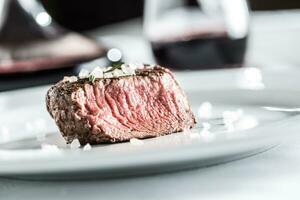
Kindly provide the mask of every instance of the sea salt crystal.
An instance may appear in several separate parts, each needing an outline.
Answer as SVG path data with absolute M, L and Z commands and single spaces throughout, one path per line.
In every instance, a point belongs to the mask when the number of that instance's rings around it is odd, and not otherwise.
M 206 142 L 210 142 L 214 140 L 215 140 L 215 135 L 209 131 L 204 129 L 200 132 L 200 134 L 201 138 Z
M 198 111 L 198 116 L 203 119 L 210 119 L 212 116 L 212 104 L 209 102 L 204 102 L 199 106 Z
M 113 78 L 114 76 L 112 72 L 107 72 L 109 73 L 104 73 L 104 78 Z
M 201 138 L 199 133 L 196 132 L 192 132 L 189 134 L 190 138 L 195 139 L 200 139 Z
M 103 70 L 102 68 L 98 67 L 96 67 L 91 73 L 90 75 L 92 75 L 96 77 L 97 78 L 103 78 L 104 77 Z
M 38 132 L 40 133 L 36 133 L 36 137 L 37 141 L 44 141 L 46 138 L 46 133 L 44 132 Z
M 206 122 L 204 122 L 203 124 L 202 122 L 203 129 L 208 130 L 211 128 L 211 124 L 210 124 Z
M 84 151 L 90 151 L 92 148 L 90 144 L 88 144 L 90 143 L 86 144 L 83 148 Z
M 125 75 L 135 75 L 135 68 L 131 67 L 130 66 L 130 65 L 123 64 L 121 67 L 122 70 Z
M 133 70 L 140 69 L 142 65 L 142 68 L 144 68 L 144 65 L 140 63 L 130 63 L 129 62 L 128 67 Z
M 68 82 L 73 83 L 71 82 L 75 82 L 79 79 L 75 76 L 69 76 L 71 77 L 65 76 L 63 79 L 64 82 Z
M 6 142 L 9 141 L 10 137 L 10 132 L 8 128 L 4 126 L 0 127 L 0 138 L 2 142 Z
M 222 114 L 223 118 L 223 122 L 227 130 L 227 132 L 233 132 L 235 128 L 234 125 L 234 123 L 241 119 L 241 118 L 243 115 L 243 110 L 241 109 L 239 109 L 235 111 L 224 111 Z
M 38 118 L 34 120 L 33 123 L 34 128 L 38 131 L 43 131 L 45 130 L 47 126 L 46 127 L 46 122 L 45 120 L 41 118 Z
M 50 144 L 41 144 L 41 146 L 42 150 L 51 151 L 59 151 L 59 150 L 58 146 Z
M 128 72 L 129 75 L 135 75 L 135 70 L 131 68 L 129 68 L 127 72 Z
M 74 139 L 70 145 L 71 150 L 72 149 L 76 149 L 80 147 L 81 146 L 79 140 L 78 139 Z
M 191 131 L 190 127 L 184 127 L 183 129 L 183 133 L 188 134 L 192 133 L 191 132 Z
M 136 138 L 132 138 L 131 140 L 130 138 L 130 143 L 133 145 L 137 145 L 137 146 L 145 144 L 143 143 L 145 142 L 141 140 Z
M 124 75 L 123 71 L 118 69 L 115 69 L 113 72 L 113 76 L 116 77 L 120 77 Z
M 236 111 L 224 111 L 222 114 L 224 122 L 224 124 L 228 123 L 232 123 L 238 121 L 241 117 L 243 114 L 243 110 L 239 109 Z
M 78 76 L 79 76 L 80 79 L 88 78 L 89 76 L 89 71 L 85 69 L 81 69 L 81 71 L 80 71 Z
M 235 130 L 235 126 L 231 123 L 227 123 L 226 125 L 225 123 L 226 131 L 229 132 L 233 132 Z
M 70 77 L 69 78 L 69 82 L 72 82 L 70 83 L 78 81 L 78 78 L 76 76 L 72 76 Z
M 127 64 L 123 64 L 121 65 L 121 69 L 122 71 L 126 70 L 127 67 L 128 69 L 128 65 Z
M 30 123 L 29 121 L 25 123 L 25 130 L 29 132 L 33 131 L 34 128 L 31 122 Z

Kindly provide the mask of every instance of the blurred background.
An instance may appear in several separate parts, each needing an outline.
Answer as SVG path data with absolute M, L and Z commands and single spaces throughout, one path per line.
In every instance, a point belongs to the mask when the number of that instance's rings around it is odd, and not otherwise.
M 90 0 L 89 3 L 79 1 L 75 3 L 71 0 L 41 0 L 46 9 L 57 22 L 66 27 L 73 30 L 80 31 L 84 31 L 94 29 L 106 25 L 138 17 L 142 17 L 143 13 L 144 1 L 142 0 L 129 0 L 125 1 L 117 0 L 104 1 Z M 263 11 L 281 10 L 292 9 L 296 9 L 300 8 L 300 1 L 296 0 L 289 0 L 285 1 L 279 0 L 248 0 L 251 10 L 258 11 L 258 10 Z
M 295 67 L 300 64 L 297 53 L 300 40 L 298 36 L 300 31 L 299 21 L 300 17 L 300 1 L 296 0 L 281 1 L 277 0 L 231 0 L 210 0 L 177 0 L 155 1 L 131 0 L 123 1 L 119 0 L 101 1 L 91 0 L 87 2 L 66 0 L 0 0 L 0 91 L 16 89 L 53 83 L 59 80 L 64 76 L 77 74 L 81 68 L 91 68 L 97 65 L 108 65 L 111 61 L 107 59 L 107 54 L 111 49 L 118 50 L 122 55 L 122 62 L 137 62 L 158 63 L 162 65 L 171 67 L 175 70 L 196 70 L 250 66 L 261 67 L 266 66 L 273 70 L 284 70 Z M 190 12 L 180 12 L 186 9 Z

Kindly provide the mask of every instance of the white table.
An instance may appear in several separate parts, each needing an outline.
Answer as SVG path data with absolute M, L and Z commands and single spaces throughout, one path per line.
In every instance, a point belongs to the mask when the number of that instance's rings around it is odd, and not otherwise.
M 243 199 L 300 199 L 300 135 L 296 139 L 284 143 L 264 153 L 245 159 L 212 167 L 165 174 L 117 179 L 62 182 L 54 181 L 29 181 L 0 178 L 0 199 L 8 200 L 13 199 L 65 199 L 120 199 L 124 200 L 129 199 L 218 199 L 226 200 Z M 250 41 L 248 59 L 254 64 L 258 63 L 270 67 L 270 70 L 285 70 L 289 68 L 300 67 L 299 49 L 300 37 L 300 27 L 298 23 L 300 19 L 300 11 L 286 14 L 266 14 L 256 13 L 252 21 L 253 27 Z M 117 35 L 121 34 L 133 36 L 141 40 L 141 20 L 136 20 L 116 26 L 105 27 L 91 34 L 101 36 L 109 34 Z M 146 60 L 151 58 L 140 52 L 141 47 L 147 52 L 147 45 L 137 42 L 133 44 L 139 51 L 130 51 L 128 57 L 136 57 Z M 116 43 L 122 43 L 126 49 L 126 41 L 120 36 Z

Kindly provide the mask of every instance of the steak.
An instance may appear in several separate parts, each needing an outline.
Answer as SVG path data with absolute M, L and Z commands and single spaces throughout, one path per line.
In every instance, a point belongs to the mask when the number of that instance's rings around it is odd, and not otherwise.
M 194 127 L 196 122 L 185 94 L 178 84 L 170 70 L 159 66 L 153 66 L 135 70 L 135 75 L 129 76 L 105 78 L 97 78 L 92 82 L 87 78 L 80 79 L 73 81 L 68 81 L 64 80 L 51 87 L 47 93 L 46 100 L 47 110 L 55 121 L 67 143 L 71 143 L 76 138 L 83 145 L 88 143 L 92 144 L 122 142 L 135 138 L 141 139 L 146 138 L 160 136 L 182 131 Z

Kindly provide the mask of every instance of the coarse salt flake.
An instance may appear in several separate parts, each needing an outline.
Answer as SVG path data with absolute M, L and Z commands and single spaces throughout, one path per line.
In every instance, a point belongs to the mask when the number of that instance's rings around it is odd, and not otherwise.
M 69 82 L 75 82 L 79 79 L 75 76 L 72 76 L 69 78 Z
M 80 71 L 78 76 L 79 76 L 80 79 L 88 78 L 89 76 L 89 71 L 85 69 L 81 69 L 81 71 Z
M 92 148 L 90 144 L 88 144 L 90 143 L 86 144 L 83 148 L 84 151 L 90 151 Z
M 69 76 L 71 77 L 65 76 L 63 80 L 64 82 L 68 82 L 73 83 L 71 82 L 75 82 L 79 79 L 75 76 Z
M 72 149 L 76 149 L 80 147 L 81 146 L 79 140 L 78 139 L 75 139 L 71 142 L 70 147 Z
M 128 65 L 122 65 L 121 68 L 124 74 L 127 75 L 135 75 L 135 69 L 132 68 Z
M 47 144 L 41 144 L 41 146 L 42 150 L 51 151 L 59 151 L 59 149 L 57 145 Z
M 103 69 L 99 67 L 96 67 L 91 73 L 91 75 L 95 76 L 97 78 L 103 78 L 104 77 L 103 74 Z
M 113 76 L 115 77 L 119 77 L 124 75 L 123 71 L 118 69 L 115 69 L 113 72 Z
M 112 72 L 106 72 L 108 73 L 104 73 L 104 78 L 113 78 L 114 76 Z
M 211 124 L 207 123 L 208 122 L 204 122 L 202 123 L 203 129 L 208 130 L 211 128 Z
M 198 116 L 203 119 L 210 119 L 212 116 L 212 104 L 209 102 L 204 102 L 199 106 L 198 111 Z
M 141 68 L 141 66 L 144 67 L 144 65 L 139 63 L 129 63 L 128 66 L 130 69 L 135 70 Z
M 40 132 L 36 134 L 36 137 L 37 141 L 44 141 L 46 138 L 46 133 L 44 132 Z
M 201 138 L 199 133 L 195 132 L 191 132 L 189 135 L 191 139 L 200 139 Z

